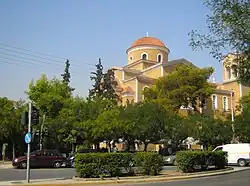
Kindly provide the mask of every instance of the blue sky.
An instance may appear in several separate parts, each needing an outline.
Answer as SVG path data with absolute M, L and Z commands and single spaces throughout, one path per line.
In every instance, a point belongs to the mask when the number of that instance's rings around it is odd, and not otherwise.
M 86 96 L 91 85 L 89 78 L 90 72 L 94 70 L 94 66 L 98 61 L 98 57 L 102 58 L 104 67 L 108 68 L 112 66 L 123 66 L 127 64 L 127 60 L 125 51 L 135 40 L 146 35 L 146 31 L 151 36 L 161 39 L 171 51 L 169 58 L 171 59 L 184 58 L 201 67 L 212 66 L 216 68 L 216 72 L 214 76 L 217 82 L 221 80 L 221 63 L 211 57 L 207 51 L 203 51 L 195 52 L 188 46 L 189 42 L 188 32 L 194 29 L 206 30 L 205 20 L 208 13 L 207 8 L 202 5 L 202 1 L 194 0 L 122 0 L 55 0 L 42 0 L 38 1 L 28 0 L 19 1 L 15 0 L 0 0 L 0 72 L 0 96 L 6 96 L 12 99 L 26 98 L 24 91 L 27 90 L 29 82 L 33 79 L 38 79 L 43 72 L 50 78 L 54 76 L 59 77 L 64 69 L 64 59 L 68 58 L 71 62 L 72 86 L 76 88 L 75 93 L 82 96 Z M 5 45 L 10 45 L 19 48 L 52 55 L 53 57 L 9 47 Z

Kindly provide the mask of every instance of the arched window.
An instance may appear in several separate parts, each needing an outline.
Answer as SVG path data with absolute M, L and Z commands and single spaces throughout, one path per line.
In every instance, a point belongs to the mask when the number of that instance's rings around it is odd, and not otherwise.
M 157 56 L 157 62 L 162 62 L 162 56 L 163 55 L 159 54 Z
M 148 57 L 147 53 L 142 53 L 141 58 L 143 60 L 147 60 L 148 58 Z
M 234 65 L 230 68 L 232 68 L 232 73 L 234 77 L 238 77 L 237 67 L 238 66 Z
M 211 97 L 212 99 L 212 110 L 216 110 L 217 108 L 217 97 L 214 93 Z
M 231 69 L 232 68 L 228 67 L 226 68 L 227 78 L 229 81 L 231 78 Z
M 228 111 L 228 97 L 224 96 L 222 98 L 222 105 L 223 103 L 222 107 L 223 105 L 223 111 L 225 111 L 223 112 Z

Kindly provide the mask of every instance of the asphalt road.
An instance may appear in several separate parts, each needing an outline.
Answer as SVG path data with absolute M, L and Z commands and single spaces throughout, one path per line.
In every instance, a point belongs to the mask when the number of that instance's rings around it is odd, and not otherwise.
M 225 175 L 209 177 L 197 179 L 188 180 L 176 181 L 162 182 L 158 183 L 138 184 L 126 184 L 126 186 L 138 185 L 139 186 L 249 186 L 250 184 L 250 170 L 244 170 L 246 171 L 237 172 Z
M 61 178 L 71 178 L 76 175 L 75 169 L 71 168 L 62 168 L 60 169 L 31 169 L 31 179 L 42 179 Z M 25 180 L 26 178 L 26 170 L 20 169 L 15 169 L 11 168 L 9 169 L 0 169 L 0 181 L 14 181 Z M 167 170 L 174 170 L 177 168 L 174 166 L 165 166 L 164 169 Z

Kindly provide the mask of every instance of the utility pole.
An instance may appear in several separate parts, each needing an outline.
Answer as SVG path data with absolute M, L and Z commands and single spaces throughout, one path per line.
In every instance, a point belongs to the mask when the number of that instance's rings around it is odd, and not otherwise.
M 27 168 L 26 175 L 26 179 L 29 184 L 30 180 L 30 153 L 31 147 L 30 143 L 26 144 L 28 145 L 27 152 Z M 28 119 L 29 117 L 28 122 L 28 133 L 31 134 L 31 124 L 32 120 L 31 116 L 32 112 L 32 104 L 30 101 L 29 106 L 28 117 L 29 115 Z

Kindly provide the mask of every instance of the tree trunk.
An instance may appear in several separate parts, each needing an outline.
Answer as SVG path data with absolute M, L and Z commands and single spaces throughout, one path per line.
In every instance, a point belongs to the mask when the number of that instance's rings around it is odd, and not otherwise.
M 148 144 L 150 143 L 144 142 L 144 152 L 148 151 L 147 150 Z

